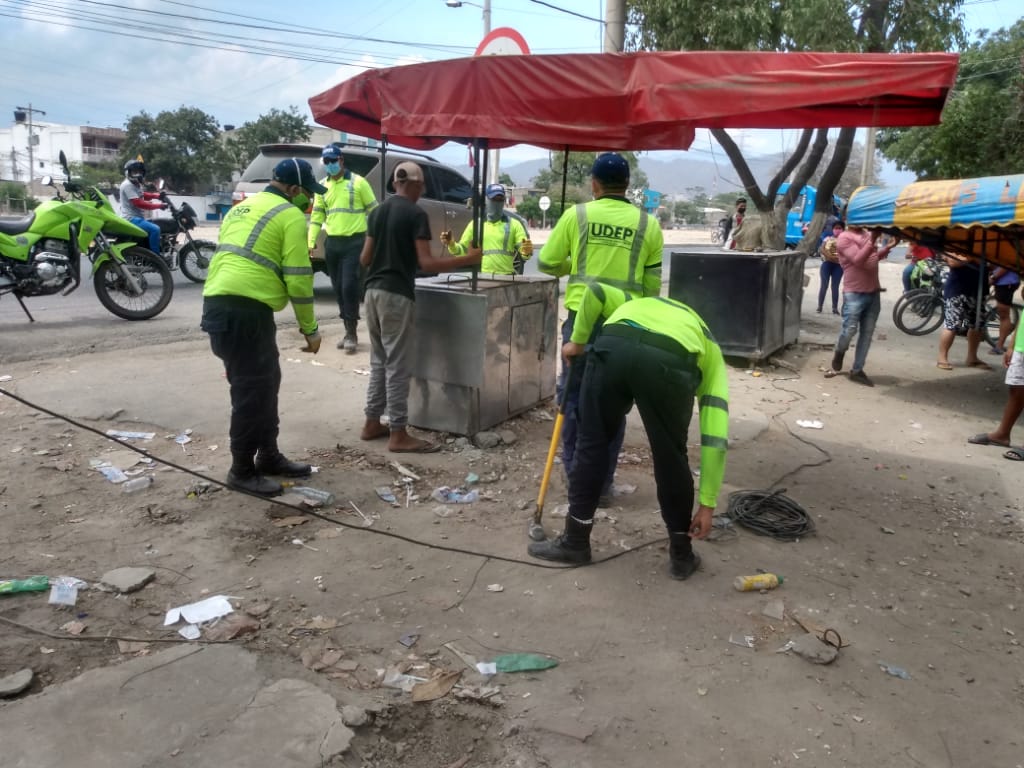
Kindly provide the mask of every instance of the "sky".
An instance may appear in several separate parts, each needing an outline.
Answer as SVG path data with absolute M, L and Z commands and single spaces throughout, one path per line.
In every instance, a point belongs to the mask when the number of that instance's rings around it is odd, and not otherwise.
M 443 0 L 304 0 L 290 3 L 263 0 L 0 0 L 0 55 L 4 76 L 0 109 L 12 123 L 14 106 L 44 110 L 35 119 L 54 123 L 122 127 L 128 118 L 144 110 L 152 114 L 186 105 L 197 107 L 214 116 L 222 125 L 240 125 L 274 108 L 286 109 L 293 104 L 309 116 L 307 98 L 366 69 L 471 55 L 484 35 L 482 1 L 450 9 Z M 523 35 L 533 53 L 589 53 L 601 51 L 605 0 L 491 0 L 491 27 L 511 27 Z M 1022 15 L 1021 0 L 967 0 L 962 7 L 969 30 L 1007 26 Z M 746 153 L 765 154 L 787 149 L 795 140 L 792 131 L 731 131 Z M 544 150 L 523 146 L 502 151 L 502 165 L 547 155 Z M 701 131 L 690 151 L 728 161 Z M 466 149 L 450 145 L 433 153 L 443 161 L 465 163 Z

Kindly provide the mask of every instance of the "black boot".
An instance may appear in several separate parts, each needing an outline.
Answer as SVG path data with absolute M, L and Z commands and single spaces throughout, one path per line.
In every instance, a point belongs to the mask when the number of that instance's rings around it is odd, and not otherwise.
M 673 579 L 686 580 L 699 568 L 701 561 L 700 557 L 693 550 L 692 541 L 689 535 L 685 533 L 670 533 L 670 574 Z
M 227 475 L 227 485 L 232 488 L 266 496 L 273 496 L 280 495 L 284 490 L 278 482 L 264 476 L 257 471 L 251 456 L 234 455 L 232 465 Z
M 271 449 L 262 449 L 257 452 L 255 463 L 255 471 L 261 474 L 288 477 L 305 477 L 311 474 L 312 467 L 308 464 L 288 460 L 276 447 Z
M 357 325 L 357 321 L 353 320 L 344 320 L 345 334 L 341 342 L 340 346 L 346 354 L 354 354 L 357 350 L 357 337 L 356 333 Z
M 837 372 L 841 371 L 843 366 L 845 352 L 835 351 L 833 357 L 831 364 L 831 369 Z
M 572 564 L 584 564 L 591 562 L 591 552 L 589 540 L 593 521 L 581 522 L 571 516 L 567 516 L 565 529 L 561 535 L 543 542 L 532 543 L 528 545 L 528 554 L 536 558 Z

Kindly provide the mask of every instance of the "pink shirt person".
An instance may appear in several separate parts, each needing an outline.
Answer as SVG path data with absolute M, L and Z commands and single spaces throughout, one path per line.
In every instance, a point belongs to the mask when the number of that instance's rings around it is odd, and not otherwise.
M 875 248 L 878 235 L 857 227 L 852 227 L 839 235 L 837 239 L 837 250 L 840 263 L 843 269 L 844 292 L 875 293 L 880 291 L 879 270 L 879 261 L 885 259 L 892 248 L 891 244 L 881 248 Z

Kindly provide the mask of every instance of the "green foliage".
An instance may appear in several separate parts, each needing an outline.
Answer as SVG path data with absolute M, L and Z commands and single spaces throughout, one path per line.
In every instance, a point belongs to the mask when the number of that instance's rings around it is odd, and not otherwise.
M 254 121 L 245 122 L 226 142 L 227 149 L 237 170 L 244 170 L 257 154 L 259 145 L 273 143 L 295 143 L 308 141 L 312 133 L 312 128 L 308 126 L 305 118 L 293 104 L 287 112 L 274 108 Z
M 692 201 L 679 199 L 674 202 L 672 214 L 675 221 L 689 225 L 699 225 L 704 223 L 704 215 L 701 209 L 707 206 L 699 205 Z
M 539 195 L 530 195 L 517 200 L 516 211 L 519 215 L 539 223 L 545 219 L 545 213 L 539 207 Z M 547 193 L 551 200 L 551 205 L 546 214 L 546 220 L 550 225 L 559 218 L 562 212 L 561 199 L 561 191 L 560 186 L 556 193 L 552 191 Z M 565 208 L 569 209 L 578 203 L 593 199 L 588 188 L 585 195 L 583 190 L 577 187 L 569 187 L 567 191 Z
M 884 155 L 901 169 L 914 172 L 922 179 L 962 178 L 1024 172 L 1024 74 L 1020 63 L 1024 54 L 1024 20 L 1018 20 L 1012 27 L 994 32 L 983 31 L 962 55 L 957 84 L 939 126 L 881 130 L 877 144 Z
M 29 194 L 27 188 L 23 183 L 14 181 L 0 181 L 0 205 L 4 206 L 12 212 L 26 211 L 31 210 L 38 206 L 40 201 Z
M 499 177 L 498 182 L 509 188 L 515 187 L 515 182 L 509 174 L 505 173 L 500 173 Z
M 75 162 L 69 163 L 69 170 L 73 179 L 87 186 L 97 186 L 104 190 L 110 190 L 119 186 L 124 177 L 123 164 L 113 161 L 100 163 L 90 164 Z
M 233 164 L 226 149 L 220 140 L 220 128 L 215 118 L 196 108 L 182 106 L 175 111 L 163 111 L 154 117 L 145 112 L 130 118 L 126 124 L 126 136 L 121 163 L 140 155 L 145 160 L 148 179 L 164 178 L 170 188 L 182 194 L 200 194 L 205 192 L 217 181 L 228 177 Z

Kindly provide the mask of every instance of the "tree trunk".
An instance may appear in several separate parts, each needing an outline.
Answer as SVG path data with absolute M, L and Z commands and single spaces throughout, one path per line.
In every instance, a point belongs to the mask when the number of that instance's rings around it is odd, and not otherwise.
M 855 127 L 845 127 L 840 130 L 831 159 L 819 182 L 813 215 L 805 235 L 798 246 L 810 254 L 821 235 L 826 220 L 832 212 L 832 196 L 848 163 L 856 131 Z

